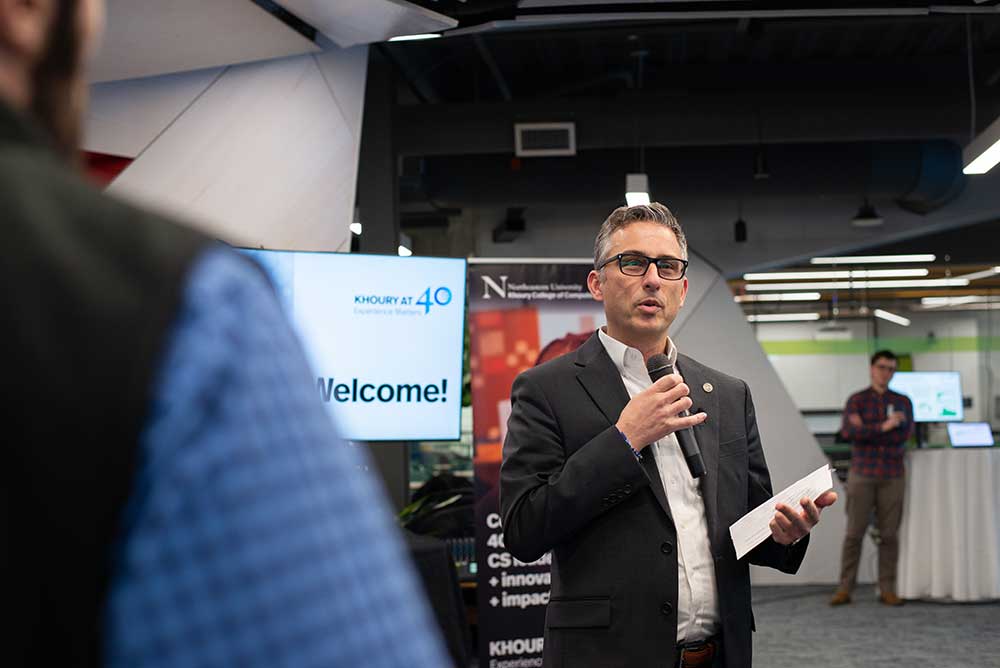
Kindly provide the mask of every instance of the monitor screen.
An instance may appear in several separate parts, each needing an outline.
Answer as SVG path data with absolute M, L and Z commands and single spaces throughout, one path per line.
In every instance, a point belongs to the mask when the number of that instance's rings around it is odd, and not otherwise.
M 947 428 L 950 442 L 953 447 L 985 447 L 994 445 L 994 440 L 991 425 L 986 422 L 971 422 L 967 423 L 963 422 L 959 423 L 948 423 Z
M 456 440 L 460 435 L 466 282 L 466 261 L 462 259 L 239 249 L 260 263 L 271 277 L 306 350 L 313 372 L 311 380 L 317 391 L 317 400 L 327 405 L 345 439 L 369 441 Z
M 889 384 L 889 389 L 909 397 L 913 405 L 915 422 L 961 422 L 964 418 L 960 373 L 951 371 L 927 371 L 925 372 L 896 372 Z

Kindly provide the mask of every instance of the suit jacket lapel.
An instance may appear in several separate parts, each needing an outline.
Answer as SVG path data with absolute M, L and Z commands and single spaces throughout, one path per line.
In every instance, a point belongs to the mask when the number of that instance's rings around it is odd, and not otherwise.
M 619 373 L 596 333 L 577 350 L 575 362 L 579 368 L 577 378 L 585 390 L 598 407 L 610 424 L 615 424 L 630 398 Z M 652 450 L 646 449 L 641 463 L 649 479 L 651 490 L 667 516 L 671 517 L 669 506 L 656 465 Z
M 700 481 L 710 537 L 718 536 L 718 511 L 719 425 L 720 421 L 718 392 L 712 386 L 702 366 L 690 358 L 680 354 L 677 363 L 678 371 L 690 389 L 690 397 L 693 403 L 691 413 L 706 412 L 708 416 L 707 420 L 693 429 L 697 441 L 705 464 L 706 474 Z M 712 540 L 714 550 L 717 541 Z

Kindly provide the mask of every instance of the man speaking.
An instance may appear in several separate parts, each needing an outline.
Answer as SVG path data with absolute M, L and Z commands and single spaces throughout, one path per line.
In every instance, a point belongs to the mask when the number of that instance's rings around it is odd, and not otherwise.
M 794 508 L 779 504 L 770 523 L 771 537 L 739 561 L 727 530 L 732 523 L 773 495 L 758 433 L 752 399 L 746 384 L 682 355 L 667 334 L 687 294 L 687 246 L 681 225 L 665 206 L 655 203 L 616 209 L 603 224 L 595 242 L 595 266 L 587 278 L 593 298 L 604 303 L 607 324 L 576 351 L 522 373 L 513 384 L 511 413 L 501 469 L 500 496 L 506 548 L 517 558 L 528 563 L 552 549 L 552 588 L 545 621 L 544 666 L 642 667 L 705 666 L 740 668 L 751 666 L 753 620 L 749 571 L 751 562 L 794 574 L 804 557 L 811 528 L 818 522 L 821 508 L 836 502 L 834 491 Z M 651 381 L 646 362 L 663 354 L 673 372 Z M 693 447 L 698 449 L 706 473 L 690 467 Z M 678 444 L 677 432 L 687 429 L 684 452 Z M 650 370 L 662 368 L 662 356 L 655 358 Z

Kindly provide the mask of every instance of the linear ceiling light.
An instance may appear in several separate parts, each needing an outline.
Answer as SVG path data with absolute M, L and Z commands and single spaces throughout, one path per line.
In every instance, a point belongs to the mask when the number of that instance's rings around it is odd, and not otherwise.
M 986 270 L 965 274 L 956 277 L 970 280 L 974 280 L 993 277 L 1000 273 L 1000 266 L 995 266 Z
M 937 257 L 933 254 L 904 254 L 902 255 L 847 256 L 814 257 L 810 261 L 811 264 L 831 265 L 838 264 L 869 264 L 933 262 Z
M 943 307 L 938 310 L 942 311 L 970 311 L 993 310 L 1000 310 L 1000 301 L 992 301 L 990 302 L 972 303 Z
M 743 276 L 745 281 L 820 279 L 852 279 L 922 277 L 930 274 L 927 268 L 915 269 L 851 270 L 784 272 L 748 273 Z
M 990 297 L 979 295 L 964 295 L 966 296 L 942 297 L 925 297 L 921 298 L 921 306 L 926 309 L 963 305 L 973 303 L 986 302 Z
M 782 293 L 751 295 L 736 295 L 733 300 L 739 303 L 750 302 L 765 302 L 788 301 L 816 301 L 821 299 L 821 292 L 806 292 L 794 293 Z
M 911 320 L 902 316 L 880 309 L 874 309 L 873 314 L 875 317 L 904 326 L 910 326 Z
M 744 286 L 747 291 L 758 292 L 769 291 L 812 290 L 883 289 L 956 287 L 963 287 L 969 285 L 969 280 L 962 278 L 943 278 L 941 279 L 912 279 L 869 281 L 841 281 L 786 283 L 751 283 Z
M 1000 117 L 998 117 L 982 132 L 967 145 L 963 151 L 964 174 L 969 175 L 985 174 L 1000 161 Z
M 424 33 L 420 34 L 403 35 L 392 37 L 387 41 L 391 42 L 414 41 L 441 38 L 441 34 L 435 33 Z
M 782 322 L 805 321 L 816 321 L 820 319 L 821 315 L 815 311 L 810 313 L 784 313 L 768 314 L 750 315 L 746 317 L 749 322 Z

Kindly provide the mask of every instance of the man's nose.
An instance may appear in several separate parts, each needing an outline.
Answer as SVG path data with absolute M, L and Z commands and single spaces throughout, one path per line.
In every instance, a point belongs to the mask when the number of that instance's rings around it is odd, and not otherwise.
M 662 279 L 660 277 L 655 263 L 650 263 L 647 268 L 642 281 L 644 287 L 659 287 Z

